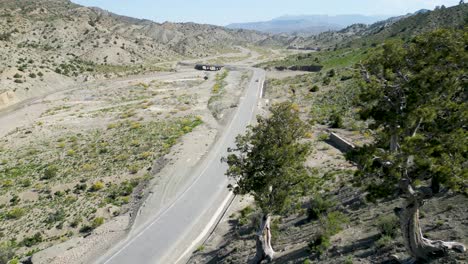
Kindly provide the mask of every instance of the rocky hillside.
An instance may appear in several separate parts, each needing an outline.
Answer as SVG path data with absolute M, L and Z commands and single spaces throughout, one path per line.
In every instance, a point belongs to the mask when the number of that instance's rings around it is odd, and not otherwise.
M 201 57 L 223 51 L 233 45 L 261 41 L 265 36 L 254 32 L 241 30 L 228 30 L 221 27 L 188 23 L 177 24 L 171 23 L 158 24 L 151 21 L 137 19 L 116 15 L 101 9 L 84 7 L 74 4 L 67 0 L 1 0 L 0 7 L 2 41 L 6 44 L 11 43 L 25 53 L 33 49 L 37 52 L 51 51 L 59 55 L 66 55 L 99 63 L 118 64 L 137 63 L 150 59 L 154 61 L 162 61 L 182 56 L 195 57 Z
M 395 17 L 369 25 L 361 24 L 352 25 L 339 31 L 325 32 L 315 36 L 309 37 L 298 37 L 291 39 L 288 44 L 291 48 L 320 48 L 362 46 L 375 43 L 379 43 L 389 38 L 397 37 L 408 39 L 421 33 L 431 31 L 440 28 L 459 28 L 465 26 L 468 16 L 468 4 L 462 4 L 448 8 L 439 8 L 433 11 L 423 10 L 403 16 Z
M 90 77 L 124 75 L 159 70 L 169 70 L 171 66 L 160 63 L 185 58 L 199 58 L 233 51 L 235 46 L 262 41 L 269 36 L 257 32 L 242 30 L 232 30 L 217 26 L 188 23 L 158 23 L 117 15 L 98 8 L 83 7 L 66 0 L 0 0 L 0 61 L 0 108 L 42 94 L 46 91 L 62 89 L 78 80 L 86 80 Z

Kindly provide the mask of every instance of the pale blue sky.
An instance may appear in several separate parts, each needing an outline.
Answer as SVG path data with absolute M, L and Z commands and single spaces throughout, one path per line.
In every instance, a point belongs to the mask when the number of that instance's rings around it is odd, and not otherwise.
M 174 22 L 192 22 L 222 25 L 238 22 L 262 21 L 284 15 L 325 14 L 331 15 L 344 14 L 387 15 L 400 15 L 426 8 L 431 9 L 438 5 L 452 6 L 458 4 L 459 0 L 72 0 L 73 2 L 87 6 L 96 6 L 118 14 L 140 18 L 144 18 L 159 22 L 169 21 Z

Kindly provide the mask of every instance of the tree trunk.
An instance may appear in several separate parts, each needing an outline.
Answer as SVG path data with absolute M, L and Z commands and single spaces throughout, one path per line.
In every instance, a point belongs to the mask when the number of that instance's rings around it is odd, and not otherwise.
M 271 245 L 271 231 L 270 227 L 271 217 L 269 214 L 264 214 L 261 220 L 260 224 L 259 229 L 256 235 L 256 253 L 255 257 L 251 260 L 250 264 L 259 264 L 265 259 L 270 263 L 273 259 L 275 253 Z
M 393 153 L 397 151 L 398 149 L 398 134 L 396 132 L 392 132 L 390 140 L 390 151 Z
M 399 218 L 404 241 L 406 247 L 411 256 L 417 260 L 428 261 L 438 257 L 444 256 L 448 250 L 454 250 L 460 252 L 465 252 L 466 248 L 463 244 L 456 242 L 435 241 L 423 237 L 419 220 L 419 208 L 424 204 L 423 199 L 430 197 L 432 195 L 429 188 L 426 189 L 422 192 L 415 192 L 409 183 L 409 179 L 403 179 L 400 184 L 400 186 L 405 195 L 406 200 L 404 208 L 396 208 L 395 212 Z

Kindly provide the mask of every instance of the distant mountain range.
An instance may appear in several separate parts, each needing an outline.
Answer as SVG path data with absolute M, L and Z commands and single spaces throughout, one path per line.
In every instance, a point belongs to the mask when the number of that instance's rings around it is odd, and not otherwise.
M 294 49 L 332 49 L 342 47 L 360 47 L 370 45 L 376 45 L 383 42 L 388 39 L 393 38 L 408 40 L 419 34 L 441 28 L 463 28 L 467 26 L 468 10 L 468 4 L 462 4 L 447 8 L 440 8 L 433 11 L 423 9 L 416 12 L 400 16 L 393 17 L 371 24 L 354 24 L 338 31 L 327 31 L 316 35 L 306 36 L 299 36 L 277 35 L 270 39 L 277 39 L 282 43 L 286 42 L 288 47 Z
M 283 33 L 292 34 L 297 33 L 316 34 L 331 30 L 339 30 L 353 24 L 372 24 L 378 21 L 384 20 L 388 18 L 388 16 L 375 16 L 353 15 L 339 15 L 335 16 L 323 15 L 301 15 L 299 16 L 282 16 L 269 21 L 245 23 L 236 23 L 227 25 L 228 28 L 235 29 L 242 29 L 255 30 L 268 33 L 279 34 Z

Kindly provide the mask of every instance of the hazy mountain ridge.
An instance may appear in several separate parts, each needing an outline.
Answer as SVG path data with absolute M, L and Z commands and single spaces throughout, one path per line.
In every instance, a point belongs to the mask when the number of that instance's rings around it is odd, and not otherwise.
M 388 18 L 384 16 L 345 15 L 330 16 L 326 15 L 311 15 L 289 16 L 288 15 L 273 19 L 269 21 L 246 23 L 236 23 L 228 25 L 227 28 L 240 29 L 238 28 L 244 29 L 255 30 L 268 33 L 303 33 L 316 34 L 331 30 L 338 30 L 343 28 L 352 24 L 360 23 L 369 24 Z

